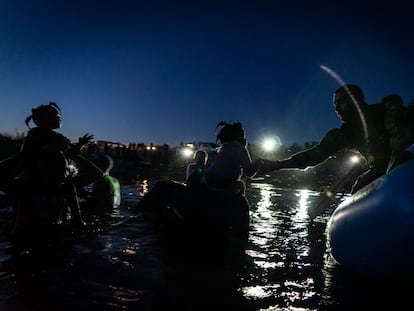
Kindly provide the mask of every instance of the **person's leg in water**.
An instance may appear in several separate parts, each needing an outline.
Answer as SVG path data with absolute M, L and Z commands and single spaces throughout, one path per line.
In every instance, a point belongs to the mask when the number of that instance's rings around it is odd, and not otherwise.
M 76 186 L 71 182 L 65 182 L 64 185 L 64 193 L 67 204 L 70 210 L 72 222 L 72 224 L 76 226 L 77 227 L 85 227 L 86 225 L 81 216 L 81 213 L 79 201 L 76 189 Z
M 359 176 L 358 177 L 353 185 L 351 190 L 351 194 L 353 194 L 376 179 L 385 174 L 385 172 L 383 171 L 373 169 L 369 169 L 369 170 Z

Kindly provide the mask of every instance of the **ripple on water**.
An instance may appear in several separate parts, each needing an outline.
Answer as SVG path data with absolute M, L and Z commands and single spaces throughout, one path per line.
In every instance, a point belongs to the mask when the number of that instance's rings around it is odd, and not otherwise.
M 372 307 L 381 299 L 396 308 L 403 302 L 410 303 L 413 284 L 391 284 L 364 279 L 341 269 L 328 254 L 326 248 L 325 227 L 335 203 L 310 223 L 307 214 L 307 208 L 318 198 L 318 192 L 302 189 L 284 189 L 264 181 L 251 182 L 247 188 L 251 218 L 249 242 L 243 258 L 236 264 L 227 263 L 223 260 L 212 262 L 205 258 L 195 257 L 191 250 L 170 256 L 166 253 L 152 227 L 135 212 L 134 206 L 148 189 L 148 181 L 142 181 L 134 185 L 121 187 L 122 202 L 120 208 L 101 218 L 94 218 L 95 227 L 59 254 L 53 254 L 41 265 L 41 269 L 14 274 L 20 262 L 12 255 L 12 244 L 5 239 L 0 242 L 0 310 L 22 311 L 43 310 L 74 310 L 78 309 L 121 310 L 156 310 L 210 307 L 215 310 L 229 309 L 244 310 L 318 310 L 356 309 L 356 301 L 364 301 L 367 308 Z M 339 195 L 335 200 L 342 200 L 346 195 Z M 5 221 L 2 217 L 0 224 L 5 228 Z

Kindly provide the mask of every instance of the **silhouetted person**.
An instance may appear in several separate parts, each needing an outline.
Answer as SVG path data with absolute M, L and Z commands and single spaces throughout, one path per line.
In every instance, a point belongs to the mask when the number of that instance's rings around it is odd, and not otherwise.
M 194 184 L 200 183 L 206 167 L 208 159 L 208 153 L 204 150 L 196 150 L 193 157 L 194 161 L 193 163 L 188 164 L 186 172 L 186 183 L 188 186 Z
M 118 179 L 110 175 L 110 172 L 113 167 L 113 159 L 109 156 L 105 154 L 100 154 L 94 162 L 103 172 L 102 176 L 93 182 L 92 186 L 90 202 L 94 209 L 102 211 L 109 210 L 119 207 L 121 198 L 120 189 L 120 184 Z
M 324 161 L 338 152 L 342 150 L 354 150 L 359 151 L 364 158 L 369 169 L 359 176 L 353 186 L 351 192 L 353 193 L 382 175 L 387 172 L 387 168 L 390 161 L 392 149 L 385 120 L 387 112 L 386 105 L 381 103 L 368 105 L 365 101 L 363 92 L 359 86 L 351 84 L 347 84 L 339 88 L 334 92 L 333 101 L 337 114 L 342 121 L 342 125 L 338 128 L 335 128 L 328 131 L 318 144 L 311 148 L 297 153 L 287 159 L 274 162 L 268 165 L 267 170 L 277 169 L 296 168 L 303 169 L 310 166 L 314 166 Z
M 208 188 L 212 190 L 223 191 L 243 191 L 244 185 L 241 179 L 244 176 L 249 177 L 253 177 L 256 173 L 259 167 L 259 161 L 252 162 L 250 154 L 246 147 L 247 143 L 245 130 L 240 122 L 237 122 L 232 124 L 225 122 L 220 122 L 216 127 L 216 129 L 221 127 L 216 137 L 216 141 L 220 144 L 219 150 L 212 163 L 205 171 L 205 181 Z
M 403 100 L 398 94 L 390 94 L 382 99 L 381 102 L 386 108 L 387 112 L 385 122 L 389 137 L 390 144 L 392 149 L 392 153 L 390 162 L 388 166 L 388 171 L 413 158 L 414 146 L 414 102 L 410 103 L 407 107 L 403 105 Z
M 58 197 L 58 193 L 62 193 L 64 201 L 62 204 L 69 207 L 73 224 L 79 226 L 84 226 L 85 224 L 81 216 L 78 198 L 76 189 L 80 186 L 90 183 L 102 175 L 102 171 L 90 161 L 80 155 L 82 147 L 90 141 L 94 136 L 87 134 L 79 138 L 78 143 L 71 143 L 69 139 L 53 130 L 60 128 L 62 124 L 60 108 L 52 102 L 47 105 L 42 105 L 32 109 L 32 114 L 26 118 L 26 124 L 30 129 L 24 141 L 21 153 L 22 169 L 20 178 L 21 182 L 25 189 L 34 193 L 40 193 L 50 197 Z M 25 206 L 18 206 L 16 223 L 20 226 L 31 219 L 32 215 L 38 211 Z M 79 174 L 72 173 L 69 166 L 70 160 L 74 161 L 77 165 L 79 169 Z M 63 221 L 57 217 L 65 217 L 65 215 L 56 215 L 55 222 Z M 36 127 L 30 128 L 29 124 L 32 119 Z M 30 201 L 27 205 L 32 205 Z

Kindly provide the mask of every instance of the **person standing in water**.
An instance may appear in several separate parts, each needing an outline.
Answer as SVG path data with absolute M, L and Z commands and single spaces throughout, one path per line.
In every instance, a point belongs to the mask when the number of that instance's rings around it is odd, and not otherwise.
M 88 184 L 100 177 L 103 173 L 99 168 L 80 154 L 83 147 L 93 139 L 93 135 L 86 134 L 78 139 L 78 143 L 73 143 L 66 137 L 54 130 L 61 128 L 62 124 L 61 113 L 59 106 L 53 101 L 46 105 L 41 105 L 32 109 L 32 114 L 26 118 L 25 122 L 29 129 L 24 141 L 21 152 L 21 157 L 23 168 L 20 178 L 23 183 L 29 191 L 45 193 L 48 195 L 54 195 L 61 191 L 65 201 L 70 210 L 72 223 L 77 226 L 85 227 L 85 223 L 82 218 L 76 188 Z M 80 174 L 76 175 L 70 175 L 69 165 L 70 159 L 78 165 Z M 17 211 L 17 219 L 21 215 L 24 219 L 28 214 L 37 212 L 24 210 L 22 211 Z M 36 127 L 32 128 L 28 125 L 32 120 Z M 60 222 L 57 218 L 55 221 Z
M 110 172 L 113 167 L 113 159 L 109 155 L 105 154 L 99 154 L 94 162 L 100 169 L 104 172 L 102 176 L 93 182 L 92 187 L 90 201 L 90 206 L 92 206 L 97 210 L 103 212 L 107 211 L 111 211 L 115 208 L 119 208 L 121 201 L 121 197 L 120 184 L 119 180 L 115 177 L 110 175 Z

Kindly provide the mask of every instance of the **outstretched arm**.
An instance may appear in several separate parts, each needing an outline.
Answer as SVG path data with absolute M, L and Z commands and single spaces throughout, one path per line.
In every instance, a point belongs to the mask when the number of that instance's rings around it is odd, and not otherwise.
M 336 128 L 329 131 L 321 140 L 318 144 L 308 149 L 298 152 L 287 159 L 275 161 L 263 160 L 261 167 L 262 174 L 263 173 L 269 172 L 274 170 L 294 168 L 302 169 L 320 164 L 338 151 L 346 147 L 347 140 L 342 129 Z

